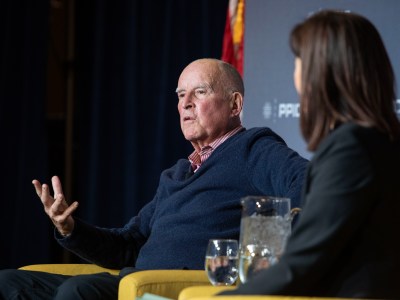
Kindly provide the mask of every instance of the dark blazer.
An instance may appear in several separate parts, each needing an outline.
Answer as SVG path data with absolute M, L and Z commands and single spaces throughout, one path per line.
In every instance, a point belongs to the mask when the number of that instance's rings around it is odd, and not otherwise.
M 308 169 L 303 195 L 304 207 L 289 239 L 286 250 L 279 263 L 261 272 L 248 283 L 240 285 L 238 289 L 223 294 L 266 294 L 372 298 L 389 299 L 400 299 L 400 142 L 392 142 L 384 135 L 372 128 L 367 128 L 349 123 L 340 126 L 322 141 L 315 154 Z

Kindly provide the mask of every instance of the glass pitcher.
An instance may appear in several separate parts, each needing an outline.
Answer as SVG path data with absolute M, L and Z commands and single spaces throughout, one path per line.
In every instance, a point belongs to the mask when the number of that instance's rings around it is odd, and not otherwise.
M 298 208 L 290 209 L 290 198 L 285 198 L 269 196 L 248 196 L 241 199 L 242 209 L 240 236 L 239 244 L 240 250 L 239 275 L 241 282 L 245 282 L 260 270 L 268 267 L 278 261 L 284 250 L 287 239 L 291 232 L 291 223 L 294 216 L 301 210 Z

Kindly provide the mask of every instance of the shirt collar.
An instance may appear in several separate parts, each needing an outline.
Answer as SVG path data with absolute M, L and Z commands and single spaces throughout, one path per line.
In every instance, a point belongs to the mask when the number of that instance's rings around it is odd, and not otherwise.
M 206 159 L 211 155 L 213 151 L 230 137 L 234 135 L 243 129 L 243 125 L 239 125 L 234 129 L 228 132 L 222 136 L 218 138 L 208 145 L 204 146 L 200 149 L 200 152 L 197 152 L 196 150 L 189 155 L 188 159 L 190 162 L 195 173 L 197 170 Z

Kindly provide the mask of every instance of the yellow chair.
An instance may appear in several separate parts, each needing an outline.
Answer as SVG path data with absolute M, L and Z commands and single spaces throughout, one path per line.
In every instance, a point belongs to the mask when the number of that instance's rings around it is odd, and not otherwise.
M 92 264 L 38 264 L 36 265 L 32 265 L 24 266 L 18 269 L 25 270 L 36 271 L 40 271 L 65 275 L 91 274 L 105 272 L 115 275 L 119 274 L 119 270 L 108 269 Z
M 147 271 L 142 271 L 130 274 L 122 278 L 120 282 L 118 300 L 134 300 L 137 296 L 141 296 L 145 293 L 149 293 L 173 299 L 177 299 L 181 291 L 185 288 L 192 286 L 200 286 L 209 285 L 211 286 L 204 271 L 200 270 L 151 270 Z M 23 270 L 40 271 L 59 274 L 69 275 L 90 274 L 102 272 L 107 272 L 111 274 L 117 275 L 120 270 L 107 269 L 91 264 L 43 264 L 39 265 L 30 265 L 19 268 Z
M 231 296 L 213 296 L 220 292 L 226 290 L 234 289 L 236 287 L 222 287 L 204 286 L 186 287 L 179 295 L 178 300 L 233 300 L 231 299 L 238 300 L 355 300 L 357 299 L 335 298 L 327 298 L 311 297 L 289 296 L 269 296 L 259 295 L 249 296 L 245 295 Z
M 178 300 L 185 300 L 197 298 L 197 297 L 202 298 L 208 298 L 220 292 L 227 290 L 235 289 L 235 286 L 199 286 L 195 287 L 189 287 L 182 290 L 178 297 Z M 218 299 L 221 297 L 226 297 L 224 296 L 218 296 Z
M 124 277 L 120 282 L 118 300 L 133 300 L 147 293 L 153 294 L 172 299 L 187 300 L 226 300 L 230 299 L 245 300 L 344 300 L 355 300 L 357 299 L 305 297 L 283 296 L 213 296 L 224 290 L 234 289 L 234 286 L 226 287 L 215 287 L 210 284 L 204 271 L 200 270 L 150 270 L 146 271 L 142 271 L 130 274 Z M 68 275 L 90 274 L 102 272 L 107 272 L 111 274 L 117 275 L 119 270 L 103 268 L 93 264 L 41 264 L 37 265 L 30 265 L 19 268 L 23 270 L 40 271 Z

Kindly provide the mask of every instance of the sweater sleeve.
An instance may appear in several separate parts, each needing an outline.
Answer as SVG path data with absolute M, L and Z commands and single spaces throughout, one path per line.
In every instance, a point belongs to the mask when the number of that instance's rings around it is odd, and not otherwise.
M 248 171 L 251 177 L 251 181 L 260 192 L 260 194 L 291 198 L 291 208 L 301 206 L 301 193 L 304 182 L 305 171 L 308 165 L 308 160 L 302 157 L 296 152 L 288 147 L 282 139 L 272 131 L 268 130 L 264 135 L 258 137 L 253 144 L 250 145 Z M 270 194 L 272 189 L 273 195 Z
M 117 269 L 129 266 L 134 266 L 140 249 L 146 241 L 150 231 L 150 224 L 156 203 L 154 200 L 141 209 L 138 216 L 132 218 L 123 228 L 102 228 L 91 225 L 79 219 L 75 219 L 75 225 L 74 230 L 71 235 L 67 237 L 63 237 L 56 231 L 55 236 L 59 244 L 80 257 L 90 262 L 104 267 Z

